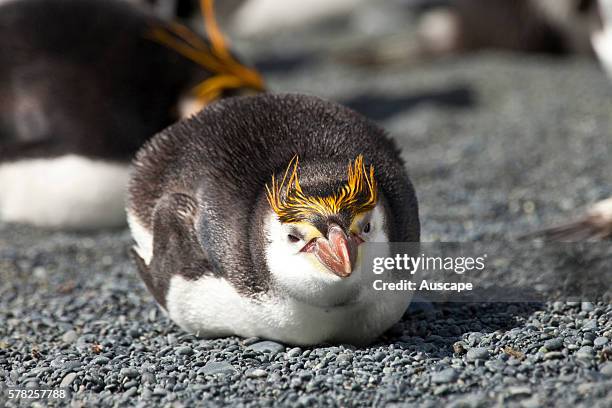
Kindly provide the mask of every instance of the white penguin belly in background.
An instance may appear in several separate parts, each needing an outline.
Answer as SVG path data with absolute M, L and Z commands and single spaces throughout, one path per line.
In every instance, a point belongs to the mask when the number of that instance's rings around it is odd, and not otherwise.
M 0 1 L 0 221 L 32 223 L 39 226 L 78 229 L 125 226 L 125 196 L 128 178 L 128 164 L 138 149 L 156 133 L 177 120 L 180 102 L 198 85 L 208 91 L 197 93 L 200 104 L 228 95 L 227 83 L 229 79 L 232 92 L 263 89 L 263 80 L 257 72 L 240 63 L 219 37 L 218 28 L 207 15 L 207 36 L 203 37 L 154 17 L 151 13 L 124 0 L 20 0 L 4 2 Z
M 27 159 L 0 164 L 0 220 L 8 222 L 24 222 L 46 227 L 62 227 L 78 229 L 82 228 L 117 227 L 125 225 L 125 196 L 129 174 L 129 165 L 100 161 L 74 155 L 67 155 L 54 158 Z

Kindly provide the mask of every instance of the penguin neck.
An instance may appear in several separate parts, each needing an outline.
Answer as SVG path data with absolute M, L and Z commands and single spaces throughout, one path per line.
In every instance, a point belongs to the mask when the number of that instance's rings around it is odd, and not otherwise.
M 265 287 L 257 288 L 256 292 L 261 292 L 269 290 L 270 274 L 268 269 L 265 255 L 266 251 L 265 247 L 267 240 L 265 229 L 265 221 L 270 209 L 264 189 L 262 189 L 257 196 L 250 219 L 249 235 L 248 239 L 249 251 L 253 268 L 252 274 L 260 278 L 256 280 Z

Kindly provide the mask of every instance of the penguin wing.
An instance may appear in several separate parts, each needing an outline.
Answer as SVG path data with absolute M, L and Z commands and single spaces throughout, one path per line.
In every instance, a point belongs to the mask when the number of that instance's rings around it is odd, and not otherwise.
M 519 238 L 541 238 L 548 241 L 574 241 L 607 239 L 612 238 L 612 197 L 594 205 L 585 216 L 573 222 L 541 230 L 525 235 Z
M 172 275 L 180 275 L 186 279 L 194 280 L 210 271 L 210 264 L 197 238 L 195 224 L 198 218 L 198 208 L 196 200 L 187 194 L 179 193 L 164 194 L 155 207 L 152 224 L 153 234 L 153 256 L 148 266 L 144 261 L 133 249 L 132 254 L 137 265 L 139 273 L 145 284 L 156 300 L 162 307 L 166 308 L 166 297 Z

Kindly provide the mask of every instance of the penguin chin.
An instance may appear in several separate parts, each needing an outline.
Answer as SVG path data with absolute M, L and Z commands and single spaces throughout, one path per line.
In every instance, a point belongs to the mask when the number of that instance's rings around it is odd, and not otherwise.
M 324 308 L 341 307 L 359 303 L 368 292 L 368 281 L 367 270 L 360 265 L 363 256 L 359 253 L 363 249 L 358 247 L 357 261 L 353 268 L 353 272 L 348 277 L 341 277 L 335 274 L 322 264 L 313 253 L 300 252 L 300 248 L 304 243 L 292 243 L 287 241 L 287 230 L 274 214 L 270 214 L 265 222 L 266 242 L 266 260 L 269 271 L 280 295 L 284 295 L 298 301 L 315 307 Z M 384 218 L 381 211 L 374 211 L 373 220 L 379 221 L 379 227 L 369 238 L 376 242 L 388 242 L 387 235 L 383 230 Z

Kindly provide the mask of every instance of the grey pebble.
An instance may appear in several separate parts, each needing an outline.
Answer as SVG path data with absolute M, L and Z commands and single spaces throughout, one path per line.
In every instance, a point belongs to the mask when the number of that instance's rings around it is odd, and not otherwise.
M 121 369 L 120 374 L 123 377 L 131 378 L 135 378 L 139 376 L 140 372 L 137 369 L 129 367 L 127 368 L 125 368 Z
M 62 335 L 62 341 L 65 343 L 70 344 L 76 341 L 78 337 L 77 333 L 73 330 L 69 330 Z
M 605 377 L 612 378 L 612 362 L 606 362 L 600 366 L 600 371 Z
M 544 346 L 547 350 L 552 351 L 558 350 L 562 348 L 563 346 L 563 339 L 559 338 L 555 338 L 553 339 L 547 340 L 544 344 Z
M 527 386 L 514 386 L 508 388 L 508 394 L 515 396 L 522 395 L 531 395 L 532 393 L 531 388 Z
M 581 305 L 581 310 L 584 311 L 589 312 L 594 310 L 594 306 L 593 303 L 589 302 L 582 302 Z
M 261 339 L 257 337 L 251 337 L 244 340 L 242 341 L 243 345 L 248 346 L 250 345 L 258 342 L 262 340 Z
M 188 346 L 180 346 L 182 347 L 178 347 L 175 349 L 175 353 L 176 355 L 187 356 L 192 355 L 194 352 L 192 348 Z
M 553 351 L 545 353 L 544 358 L 545 360 L 549 360 L 560 359 L 564 357 L 563 353 L 556 351 Z
M 63 377 L 63 378 L 60 384 L 61 389 L 62 388 L 69 387 L 74 381 L 77 377 L 77 374 L 75 373 L 70 373 Z
M 272 341 L 262 341 L 255 343 L 248 346 L 247 349 L 259 352 L 275 354 L 283 351 L 286 348 L 283 345 Z
M 95 358 L 92 361 L 93 364 L 102 365 L 108 364 L 107 363 L 111 360 L 107 357 L 103 356 L 99 356 Z
M 337 355 L 336 360 L 339 363 L 349 363 L 351 362 L 353 358 L 350 354 L 346 353 L 342 353 Z
M 594 352 L 593 348 L 590 346 L 582 346 L 576 353 L 577 358 L 582 359 L 589 359 L 593 358 Z
M 249 371 L 247 371 L 246 376 L 249 378 L 259 378 L 266 377 L 268 374 L 265 370 L 257 368 Z
M 472 348 L 467 351 L 466 357 L 468 361 L 487 360 L 490 356 L 489 352 L 486 348 L 476 347 L 477 348 Z
M 440 384 L 450 383 L 456 381 L 458 377 L 458 374 L 456 370 L 452 368 L 447 368 L 433 374 L 431 379 L 433 383 Z
M 609 339 L 605 337 L 598 337 L 593 340 L 593 345 L 596 347 L 602 347 L 607 344 L 609 343 Z
M 586 331 L 587 330 L 596 330 L 598 326 L 597 320 L 592 319 L 590 320 L 585 321 L 582 327 L 582 330 Z
M 198 370 L 198 374 L 206 375 L 227 374 L 232 374 L 236 372 L 236 369 L 229 363 L 225 361 L 221 361 L 219 362 L 210 362 Z
M 297 357 L 301 355 L 302 353 L 302 349 L 298 347 L 294 347 L 287 352 L 287 356 L 291 358 Z

